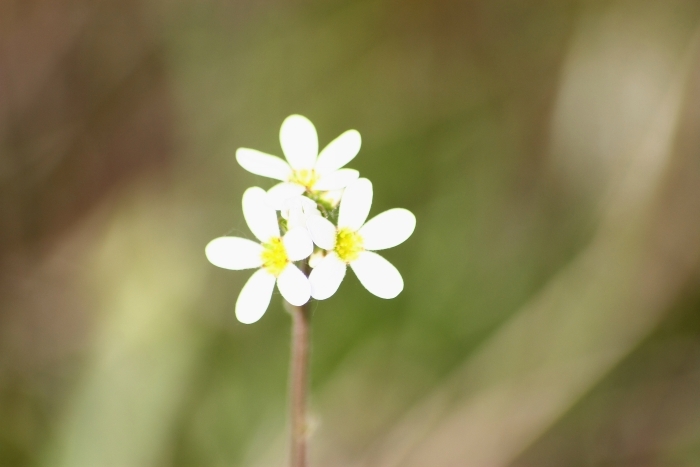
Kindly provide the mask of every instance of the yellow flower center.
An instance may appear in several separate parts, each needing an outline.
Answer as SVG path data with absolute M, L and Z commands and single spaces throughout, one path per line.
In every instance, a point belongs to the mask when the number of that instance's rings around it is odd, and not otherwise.
M 312 169 L 302 169 L 298 170 L 294 170 L 290 180 L 291 182 L 301 184 L 310 191 L 313 186 L 319 179 L 319 175 Z
M 263 263 L 263 267 L 269 272 L 276 277 L 279 276 L 287 265 L 289 261 L 284 245 L 280 237 L 276 237 L 271 239 L 269 243 L 262 243 L 263 251 L 261 255 Z
M 335 251 L 341 260 L 347 263 L 355 260 L 364 249 L 363 244 L 364 243 L 362 237 L 358 233 L 347 228 L 341 228 L 336 235 L 336 242 Z

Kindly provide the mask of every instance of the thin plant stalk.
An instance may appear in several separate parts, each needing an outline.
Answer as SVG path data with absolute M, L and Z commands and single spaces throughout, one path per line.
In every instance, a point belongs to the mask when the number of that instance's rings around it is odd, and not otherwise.
M 307 417 L 307 407 L 309 372 L 310 334 L 310 301 L 305 304 L 297 307 L 285 302 L 286 307 L 292 317 L 291 359 L 290 364 L 290 420 L 291 424 L 290 467 L 307 467 L 308 422 Z M 309 269 L 305 264 L 303 269 Z

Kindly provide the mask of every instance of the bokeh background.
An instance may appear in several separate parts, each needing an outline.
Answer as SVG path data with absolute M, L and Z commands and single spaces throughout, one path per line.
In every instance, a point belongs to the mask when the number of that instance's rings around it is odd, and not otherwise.
M 403 274 L 407 288 L 396 300 L 384 301 L 367 293 L 351 273 L 333 298 L 313 305 L 312 404 L 312 466 L 351 467 L 699 466 L 700 452 L 700 4 L 695 0 L 466 0 L 462 1 L 320 0 L 3 0 L 0 4 L 0 465 L 11 467 L 284 466 L 287 454 L 286 400 L 290 323 L 277 294 L 262 321 L 248 327 L 234 320 L 234 303 L 248 273 L 215 269 L 202 252 L 209 239 L 226 234 L 249 235 L 241 214 L 240 197 L 248 185 L 271 186 L 271 181 L 247 173 L 234 161 L 235 148 L 245 146 L 280 155 L 278 130 L 285 116 L 299 112 L 316 123 L 321 147 L 350 127 L 362 133 L 363 149 L 351 165 L 375 183 L 373 215 L 391 207 L 406 207 L 418 216 L 417 230 L 406 243 L 385 253 Z

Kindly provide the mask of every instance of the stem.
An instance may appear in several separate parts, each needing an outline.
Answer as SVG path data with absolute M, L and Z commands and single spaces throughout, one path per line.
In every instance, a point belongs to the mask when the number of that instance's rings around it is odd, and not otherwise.
M 307 467 L 307 444 L 308 430 L 306 413 L 308 382 L 309 345 L 310 329 L 310 302 L 302 306 L 294 306 L 286 303 L 288 311 L 292 316 L 292 339 L 290 371 L 291 445 L 290 467 Z

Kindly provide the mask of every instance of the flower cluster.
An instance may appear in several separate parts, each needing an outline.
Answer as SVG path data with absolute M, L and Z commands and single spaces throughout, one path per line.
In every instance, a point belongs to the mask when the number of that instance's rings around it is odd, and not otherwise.
M 259 241 L 227 236 L 214 239 L 206 246 L 205 253 L 210 263 L 223 268 L 237 270 L 258 268 L 243 287 L 236 304 L 236 316 L 242 323 L 253 323 L 260 319 L 269 305 L 275 284 L 284 298 L 292 305 L 302 306 L 312 297 L 318 300 L 327 299 L 337 291 L 349 265 L 363 286 L 374 295 L 387 299 L 396 297 L 403 290 L 403 280 L 397 269 L 375 251 L 393 247 L 405 241 L 415 229 L 415 216 L 407 209 L 390 209 L 367 221 L 373 194 L 372 184 L 355 170 L 342 168 L 358 154 L 361 144 L 360 134 L 354 130 L 346 131 L 330 143 L 319 153 L 316 129 L 308 119 L 299 115 L 291 115 L 284 120 L 280 132 L 280 143 L 286 160 L 248 148 L 238 148 L 235 158 L 243 168 L 255 174 L 275 179 L 281 182 L 266 191 L 258 187 L 247 188 L 242 199 L 244 217 L 252 233 Z M 293 263 L 305 260 L 303 270 Z

